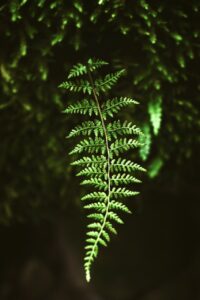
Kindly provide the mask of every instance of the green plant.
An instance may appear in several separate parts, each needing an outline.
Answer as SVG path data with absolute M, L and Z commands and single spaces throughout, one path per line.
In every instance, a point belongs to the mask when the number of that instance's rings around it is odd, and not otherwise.
M 89 210 L 88 218 L 92 220 L 87 226 L 88 228 L 85 250 L 86 249 L 84 268 L 85 268 L 86 280 L 90 281 L 91 266 L 98 253 L 99 246 L 106 246 L 110 239 L 110 233 L 116 234 L 117 232 L 113 223 L 115 222 L 120 224 L 124 223 L 117 212 L 123 212 L 130 213 L 129 208 L 121 201 L 125 197 L 137 196 L 138 192 L 127 189 L 123 186 L 141 182 L 132 173 L 137 170 L 145 171 L 140 165 L 118 156 L 126 151 L 133 149 L 141 145 L 137 138 L 141 134 L 141 130 L 131 122 L 116 120 L 112 122 L 107 121 L 111 118 L 124 107 L 131 104 L 138 104 L 138 102 L 128 97 L 122 97 L 110 99 L 102 103 L 100 101 L 100 97 L 103 93 L 107 93 L 123 74 L 124 69 L 108 75 L 102 78 L 93 79 L 93 72 L 107 64 L 105 61 L 89 59 L 86 64 L 77 64 L 70 70 L 67 81 L 62 83 L 60 87 L 73 92 L 81 92 L 88 97 L 76 103 L 70 104 L 64 112 L 67 113 L 88 115 L 89 117 L 94 116 L 93 120 L 85 121 L 75 127 L 68 135 L 69 138 L 81 135 L 88 136 L 78 143 L 69 154 L 77 154 L 88 153 L 88 156 L 84 156 L 76 160 L 71 164 L 84 168 L 76 175 L 87 177 L 80 183 L 83 185 L 89 185 L 95 188 L 96 190 L 85 195 L 81 199 L 85 204 L 84 209 Z M 135 136 L 127 139 L 127 135 Z M 83 75 L 86 78 L 76 78 Z

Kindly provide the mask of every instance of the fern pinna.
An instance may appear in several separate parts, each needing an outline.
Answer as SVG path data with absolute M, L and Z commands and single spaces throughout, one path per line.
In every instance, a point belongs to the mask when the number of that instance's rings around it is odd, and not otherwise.
M 123 222 L 119 215 L 119 212 L 131 213 L 129 209 L 122 201 L 124 197 L 131 197 L 137 195 L 138 191 L 132 191 L 123 186 L 141 182 L 132 173 L 137 170 L 145 171 L 140 165 L 118 156 L 126 151 L 140 146 L 137 136 L 141 134 L 141 130 L 131 122 L 116 120 L 112 122 L 108 121 L 125 106 L 139 103 L 132 99 L 127 97 L 112 98 L 102 103 L 102 93 L 107 93 L 123 74 L 125 70 L 121 70 L 111 74 L 107 74 L 104 78 L 93 79 L 93 73 L 98 69 L 108 64 L 104 61 L 91 59 L 85 64 L 79 63 L 72 67 L 69 73 L 67 81 L 58 86 L 73 92 L 83 92 L 84 99 L 68 106 L 64 112 L 72 114 L 79 114 L 88 115 L 91 120 L 85 121 L 78 125 L 69 133 L 68 137 L 84 136 L 85 138 L 78 143 L 69 154 L 78 154 L 87 153 L 79 159 L 71 164 L 82 168 L 77 175 L 85 177 L 81 184 L 92 186 L 95 190 L 82 197 L 84 204 L 84 209 L 89 210 L 88 218 L 92 221 L 88 224 L 88 228 L 85 248 L 86 250 L 84 267 L 87 281 L 90 281 L 91 266 L 97 255 L 100 246 L 106 246 L 110 239 L 110 233 L 117 233 L 114 223 L 122 224 Z M 126 137 L 131 135 L 131 139 Z

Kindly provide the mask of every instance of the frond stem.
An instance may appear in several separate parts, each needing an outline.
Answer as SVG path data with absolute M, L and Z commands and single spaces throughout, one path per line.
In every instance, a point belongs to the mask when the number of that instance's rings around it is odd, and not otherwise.
M 105 142 L 106 146 L 107 158 L 107 179 L 108 185 L 107 198 L 107 202 L 106 209 L 102 225 L 92 249 L 89 259 L 90 262 L 92 262 L 92 259 L 94 255 L 96 247 L 98 244 L 100 238 L 104 229 L 107 220 L 109 209 L 110 203 L 111 185 L 111 181 L 110 174 L 111 170 L 110 151 L 108 139 L 108 135 L 106 127 L 102 113 L 101 109 L 96 90 L 93 79 L 90 71 L 88 67 L 88 70 L 89 80 L 92 87 L 92 91 L 98 110 L 104 134 Z M 88 270 L 89 273 L 87 274 L 86 275 L 86 279 L 89 283 L 90 280 L 90 270 Z

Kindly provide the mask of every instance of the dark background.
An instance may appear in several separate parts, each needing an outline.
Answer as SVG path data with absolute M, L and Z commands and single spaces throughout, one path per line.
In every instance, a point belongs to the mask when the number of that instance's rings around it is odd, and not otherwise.
M 22 1 L 0 1 L 0 160 L 0 300 L 31 300 L 97 299 L 108 300 L 169 300 L 200 299 L 199 279 L 200 271 L 199 171 L 200 167 L 199 151 L 200 137 L 199 99 L 200 39 L 200 1 L 133 1 L 113 0 L 85 1 L 81 0 L 61 1 Z M 68 69 L 75 63 L 84 61 L 91 57 L 104 59 L 110 63 L 108 71 L 125 68 L 127 74 L 111 93 L 129 96 L 139 100 L 140 104 L 135 110 L 125 110 L 120 118 L 133 121 L 142 128 L 145 134 L 146 144 L 135 159 L 149 171 L 144 175 L 139 195 L 130 204 L 133 214 L 124 218 L 125 224 L 119 228 L 119 234 L 112 238 L 109 248 L 102 250 L 93 268 L 91 285 L 85 282 L 82 264 L 86 219 L 79 199 L 84 192 L 70 164 L 72 158 L 67 155 L 75 142 L 64 139 L 68 132 L 80 120 L 60 113 L 73 98 L 56 87 L 66 79 Z

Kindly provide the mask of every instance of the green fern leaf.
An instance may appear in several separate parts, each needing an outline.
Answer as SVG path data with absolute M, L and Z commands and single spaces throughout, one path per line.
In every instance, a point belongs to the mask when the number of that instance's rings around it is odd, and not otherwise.
M 104 169 L 103 169 L 99 167 L 98 168 L 96 167 L 87 167 L 85 168 L 78 173 L 77 176 L 91 176 L 96 177 L 100 178 L 98 177 L 102 177 L 106 178 L 107 174 Z
M 95 187 L 101 189 L 99 190 L 104 190 L 106 191 L 108 189 L 107 182 L 106 182 L 99 178 L 90 178 L 92 179 L 87 179 L 81 182 L 81 185 L 91 185 Z
M 72 67 L 70 71 L 69 72 L 68 79 L 74 78 L 88 73 L 88 69 L 92 72 L 96 70 L 97 69 L 101 68 L 103 66 L 108 64 L 108 63 L 102 60 L 96 59 L 98 60 L 90 59 L 88 61 L 88 66 L 84 65 L 80 63 L 78 63 Z
M 75 77 L 77 77 L 87 73 L 87 69 L 86 66 L 80 63 L 79 63 L 75 65 L 74 65 L 70 71 L 68 77 L 68 79 Z
M 59 88 L 63 88 L 72 92 L 84 92 L 82 93 L 91 95 L 92 93 L 92 87 L 88 80 L 79 79 L 81 80 L 75 82 L 71 81 L 66 81 L 59 85 Z
M 117 186 L 123 184 L 137 183 L 141 183 L 141 181 L 133 176 L 129 174 L 113 174 L 111 178 L 111 182 L 115 185 Z
M 88 67 L 91 72 L 92 72 L 102 67 L 103 66 L 108 65 L 108 64 L 107 62 L 102 60 L 96 59 L 95 60 L 90 58 L 88 61 Z
M 105 144 L 103 139 L 99 138 L 97 138 L 93 139 L 89 137 L 89 138 L 84 140 L 77 144 L 73 150 L 69 153 L 70 155 L 73 154 L 85 152 L 92 153 L 99 153 L 103 154 L 107 151 L 106 150 Z
M 111 202 L 110 200 L 110 209 L 115 210 L 117 210 L 128 213 L 130 214 L 131 212 L 128 207 L 124 204 L 118 201 L 116 201 L 112 200 Z
M 92 100 L 83 99 L 83 100 L 78 102 L 74 104 L 69 105 L 63 112 L 63 113 L 67 113 L 74 114 L 72 113 L 83 114 L 83 115 L 88 114 L 90 116 L 94 114 L 97 115 L 98 115 L 98 109 L 94 101 Z
M 102 202 L 94 202 L 96 203 L 92 203 L 85 205 L 84 206 L 85 209 L 95 209 L 95 210 L 104 212 L 106 209 L 106 204 Z
M 115 142 L 110 145 L 111 152 L 115 154 L 117 156 L 121 153 L 122 153 L 129 150 L 140 146 L 141 144 L 138 140 L 132 139 L 122 138 L 115 141 Z
M 117 188 L 113 187 L 111 191 L 111 196 L 115 198 L 116 199 L 120 198 L 121 197 L 129 197 L 134 196 L 139 194 L 139 192 L 135 191 L 131 191 L 123 187 L 124 188 L 119 187 L 121 188 Z
M 93 190 L 82 197 L 81 199 L 84 203 L 84 209 L 88 211 L 87 217 L 91 221 L 87 226 L 84 264 L 86 280 L 90 282 L 91 274 L 91 267 L 99 252 L 100 246 L 107 246 L 110 240 L 112 234 L 118 234 L 113 223 L 120 224 L 124 224 L 118 213 L 132 213 L 129 209 L 121 200 L 127 197 L 133 197 L 139 192 L 130 190 L 123 186 L 130 185 L 141 182 L 133 173 L 137 171 L 146 171 L 140 165 L 121 157 L 113 158 L 113 156 L 118 156 L 126 151 L 141 146 L 141 135 L 145 140 L 146 136 L 141 134 L 141 130 L 131 122 L 126 121 L 114 120 L 111 124 L 105 122 L 108 117 L 112 117 L 124 107 L 130 104 L 137 104 L 139 103 L 131 98 L 126 97 L 114 98 L 106 101 L 100 105 L 99 98 L 99 93 L 108 92 L 124 73 L 124 70 L 108 74 L 103 78 L 92 79 L 93 72 L 107 64 L 106 62 L 99 60 L 89 59 L 86 64 L 79 63 L 73 66 L 68 75 L 68 80 L 59 86 L 73 92 L 80 92 L 89 94 L 91 99 L 86 99 L 69 105 L 64 112 L 69 113 L 88 115 L 95 118 L 83 122 L 72 129 L 67 138 L 82 136 L 88 137 L 78 142 L 69 154 L 81 154 L 85 152 L 89 154 L 74 161 L 72 164 L 82 169 L 76 175 L 86 177 L 81 181 L 81 185 L 89 185 Z M 82 76 L 87 76 L 89 80 L 78 78 Z M 130 138 L 126 137 L 129 134 Z
M 101 167 L 106 165 L 107 164 L 107 160 L 105 156 L 102 155 L 98 156 L 93 155 L 89 157 L 83 157 L 82 159 L 78 160 L 75 161 L 70 164 L 73 165 L 85 167 L 92 166 L 92 167 L 97 166 L 101 166 Z
M 101 233 L 105 240 L 108 242 L 110 241 L 110 237 L 108 233 L 104 230 L 102 230 L 102 233 Z
M 145 172 L 146 170 L 138 164 L 135 163 L 129 160 L 124 159 L 120 158 L 116 159 L 111 160 L 111 171 L 114 172 L 129 172 L 140 171 Z
M 77 126 L 73 129 L 72 130 L 68 136 L 68 138 L 75 137 L 73 136 L 78 136 L 82 134 L 83 135 L 89 135 L 93 134 L 96 136 L 94 137 L 103 136 L 103 129 L 99 120 L 95 120 L 93 121 L 87 121 L 82 123 L 82 124 Z
M 123 224 L 124 222 L 122 220 L 115 212 L 111 211 L 108 213 L 108 219 L 112 221 L 114 221 L 119 224 Z
M 124 73 L 125 69 L 121 70 L 111 74 L 108 74 L 103 78 L 96 80 L 95 80 L 94 84 L 95 88 L 98 93 L 101 92 L 105 92 L 111 89 L 114 84 L 116 84 L 116 83 L 119 79 Z
M 112 117 L 113 117 L 114 114 L 119 112 L 121 109 L 122 108 L 130 104 L 138 104 L 138 102 L 130 98 L 126 97 L 122 97 L 118 98 L 114 98 L 110 100 L 108 100 L 103 104 L 102 109 L 102 113 L 105 119 L 109 116 Z
M 125 121 L 122 123 L 118 120 L 111 123 L 110 122 L 107 126 L 107 130 L 110 137 L 111 136 L 116 139 L 118 135 L 124 136 L 125 135 L 138 135 L 142 134 L 141 130 L 135 125 L 131 122 Z
M 100 229 L 101 227 L 101 223 L 97 222 L 93 222 L 95 223 L 91 223 L 86 226 L 89 228 L 96 229 Z M 85 248 L 87 249 L 89 248 L 86 248 L 87 246 Z
M 91 218 L 93 219 L 101 222 L 102 223 L 104 219 L 104 215 L 99 213 L 94 213 L 90 214 L 86 217 Z
M 113 227 L 112 223 L 111 223 L 108 221 L 107 220 L 105 224 L 105 228 L 107 228 L 111 233 L 116 234 L 117 234 L 117 232 L 115 228 Z
M 89 200 L 95 200 L 93 199 L 103 200 L 107 199 L 107 196 L 105 192 L 94 192 L 90 193 L 86 195 L 81 198 L 82 201 Z

